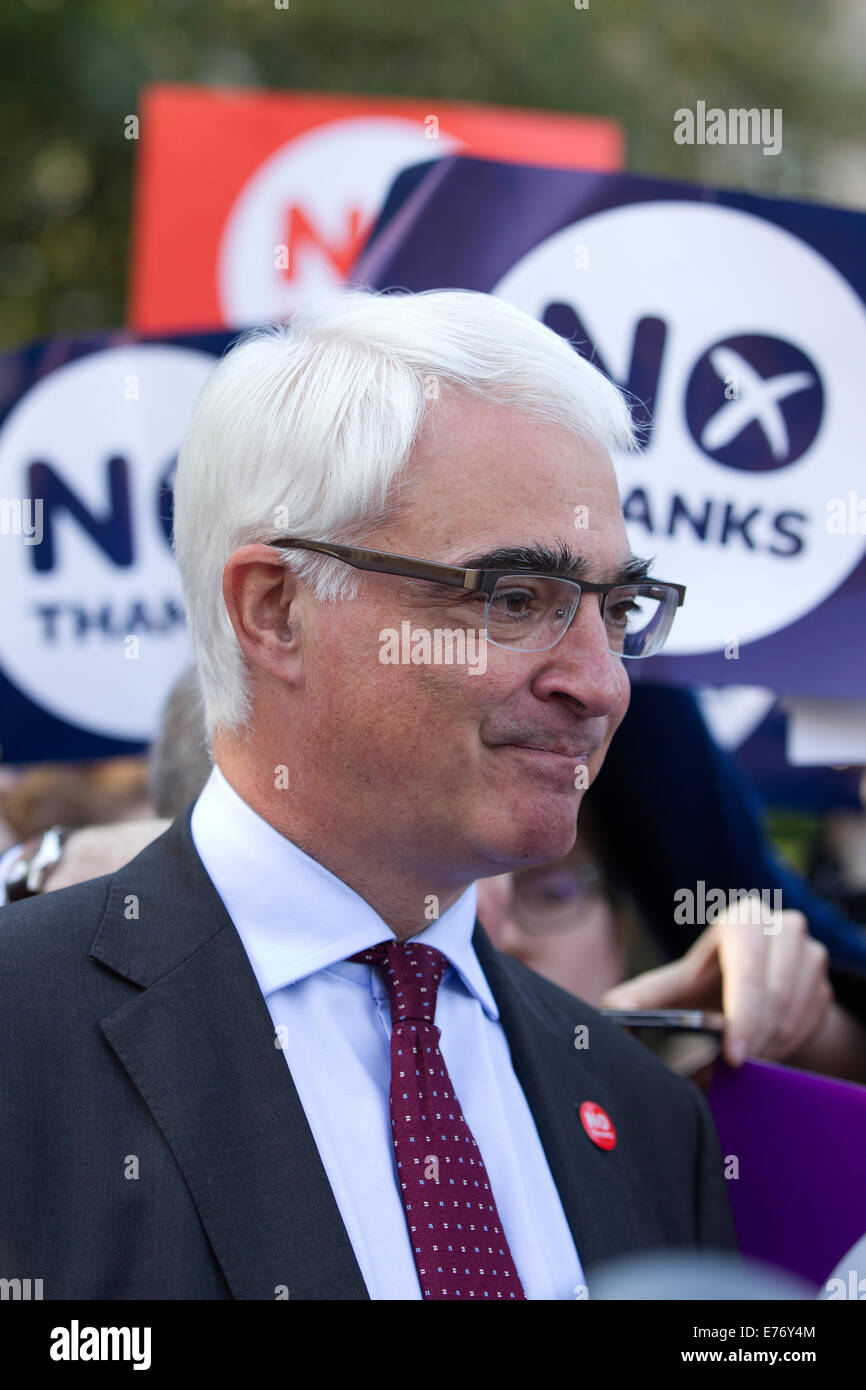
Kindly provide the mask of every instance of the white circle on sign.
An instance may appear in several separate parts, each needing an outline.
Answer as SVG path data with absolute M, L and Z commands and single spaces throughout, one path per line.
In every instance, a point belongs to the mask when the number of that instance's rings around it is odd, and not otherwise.
M 227 219 L 219 249 L 217 273 L 221 309 L 226 323 L 239 327 L 284 319 L 308 299 L 341 286 L 396 176 L 402 169 L 452 153 L 460 143 L 439 128 L 437 139 L 427 139 L 420 121 L 384 116 L 339 119 L 291 140 L 259 166 L 242 189 Z M 280 247 L 288 250 L 288 265 L 280 264 Z
M 34 385 L 11 411 L 0 432 L 0 498 L 21 504 L 21 528 L 0 535 L 0 590 L 16 597 L 0 629 L 0 668 L 33 703 L 77 728 L 108 737 L 141 741 L 153 738 L 164 698 L 191 660 L 176 564 L 159 517 L 160 487 L 185 434 L 195 401 L 216 360 L 211 355 L 179 347 L 153 344 L 99 350 L 60 367 Z M 41 474 L 44 497 L 33 496 L 29 482 Z M 99 525 L 113 521 L 111 537 Z
M 654 574 L 689 587 L 664 651 L 672 655 L 714 651 L 755 640 L 789 626 L 832 594 L 858 564 L 866 549 L 866 536 L 833 534 L 827 530 L 828 502 L 849 496 L 859 452 L 862 361 L 866 360 L 866 308 L 849 283 L 820 253 L 783 228 L 740 210 L 691 202 L 655 201 L 616 207 L 578 221 L 539 244 L 506 274 L 493 291 L 541 320 L 551 302 L 573 307 L 608 371 L 619 384 L 627 382 L 636 326 L 644 317 L 664 320 L 666 331 L 650 444 L 640 456 L 615 460 L 624 499 L 640 488 L 648 504 L 642 519 L 626 522 L 635 553 L 655 556 Z M 813 443 L 792 464 L 757 473 L 723 464 L 703 450 L 688 428 L 684 401 L 693 370 L 713 346 L 746 335 L 767 335 L 806 354 L 823 384 L 823 415 Z M 682 507 L 706 530 L 705 540 L 683 518 Z M 772 554 L 770 546 L 793 551 L 792 531 L 801 543 L 797 553 Z

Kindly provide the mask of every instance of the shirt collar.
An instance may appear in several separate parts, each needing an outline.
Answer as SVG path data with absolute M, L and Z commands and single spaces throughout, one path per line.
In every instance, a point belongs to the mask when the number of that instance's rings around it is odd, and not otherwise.
M 241 938 L 264 997 L 393 936 L 376 911 L 350 887 L 264 820 L 241 798 L 215 764 L 191 815 L 191 830 L 195 847 Z M 498 1019 L 499 1011 L 472 945 L 478 898 L 474 883 L 439 917 L 413 939 L 439 949 L 491 1019 Z

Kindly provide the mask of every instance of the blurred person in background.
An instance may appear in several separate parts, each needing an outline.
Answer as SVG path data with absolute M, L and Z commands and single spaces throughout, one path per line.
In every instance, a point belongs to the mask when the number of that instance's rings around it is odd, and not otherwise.
M 130 857 L 152 838 L 154 806 L 150 793 L 147 759 L 137 757 L 118 757 L 90 763 L 39 764 L 28 767 L 0 768 L 0 904 L 47 890 L 49 878 L 56 874 L 51 886 L 58 889 L 70 881 L 79 881 L 105 872 L 109 860 L 115 866 L 117 853 Z M 144 826 L 151 828 L 148 836 L 141 831 Z
M 10 824 L 11 847 L 0 858 L 0 904 L 45 892 L 55 891 L 120 868 L 168 827 L 169 822 L 200 794 L 213 764 L 206 743 L 201 696 L 194 667 L 188 669 L 176 682 L 164 704 L 157 734 L 146 759 L 112 760 L 89 771 L 75 767 L 55 769 L 32 768 L 11 780 L 5 794 L 0 790 L 0 811 Z
M 866 769 L 861 769 L 860 786 L 861 810 L 847 808 L 831 811 L 824 817 L 818 841 L 812 853 L 809 868 L 809 877 L 816 890 L 862 927 L 862 937 L 866 942 Z
M 633 688 L 631 706 L 603 769 L 585 798 L 603 844 L 628 847 L 617 859 L 618 882 L 630 895 L 665 964 L 612 990 L 604 1002 L 616 1008 L 715 1008 L 722 999 L 726 1016 L 725 1057 L 734 1066 L 746 1056 L 764 1057 L 866 1083 L 866 932 L 835 903 L 827 900 L 775 850 L 764 826 L 764 809 L 754 786 L 731 755 L 714 741 L 692 691 L 644 683 Z M 731 901 L 732 894 L 757 892 L 773 903 L 773 923 L 754 925 L 729 907 L 715 924 L 676 910 L 685 890 L 694 894 L 699 880 Z
M 21 771 L 15 767 L 0 765 L 0 856 L 4 855 L 7 850 L 19 843 L 21 837 L 19 833 L 11 826 L 4 813 L 5 798 L 12 789 L 21 775 Z M 0 903 L 4 900 L 2 894 L 2 885 L 0 885 Z
M 589 801 L 582 809 L 575 848 L 561 861 L 478 882 L 478 917 L 499 948 L 596 1007 L 627 1010 L 673 1008 L 721 1011 L 725 1017 L 724 1055 L 736 1067 L 747 1057 L 762 1058 L 866 1084 L 866 977 L 851 969 L 829 968 L 825 946 L 811 938 L 802 912 L 784 910 L 766 932 L 745 913 L 727 912 L 706 928 L 682 957 L 667 962 L 631 895 L 623 887 L 615 862 L 603 848 Z M 745 1051 L 733 1050 L 742 1037 L 749 1039 Z
M 0 814 L 15 842 L 29 839 L 56 824 L 76 826 L 141 819 L 153 816 L 154 808 L 149 792 L 147 759 L 135 757 L 118 757 L 91 763 L 43 763 L 20 769 L 6 769 L 7 779 L 0 787 Z
M 636 970 L 656 965 L 660 959 L 641 931 L 636 911 L 619 884 L 616 870 L 600 844 L 585 799 L 574 849 L 560 861 L 482 880 L 478 883 L 478 915 L 496 945 L 541 975 L 598 1007 L 606 992 Z
M 804 913 L 812 936 L 826 947 L 831 965 L 866 971 L 866 930 L 818 891 L 775 848 L 765 828 L 765 810 L 754 785 L 731 754 L 714 740 L 695 696 L 689 689 L 644 683 L 633 686 L 630 708 L 603 768 L 587 795 L 604 842 L 628 846 L 619 863 L 620 880 L 640 905 L 642 915 L 666 958 L 676 957 L 700 935 L 703 923 L 678 920 L 675 894 L 684 888 L 694 890 L 699 879 L 709 888 L 779 892 L 783 907 Z M 852 819 L 862 824 L 862 814 Z

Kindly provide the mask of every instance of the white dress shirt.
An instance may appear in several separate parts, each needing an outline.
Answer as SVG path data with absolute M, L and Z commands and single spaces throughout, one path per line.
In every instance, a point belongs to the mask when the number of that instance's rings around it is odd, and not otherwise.
M 240 936 L 267 1005 L 334 1196 L 371 1299 L 412 1300 L 422 1297 L 396 1176 L 389 1110 L 391 1020 L 387 991 L 377 968 L 346 960 L 350 955 L 394 936 L 373 908 L 347 885 L 263 820 L 234 790 L 216 766 L 192 812 L 191 829 L 195 847 Z M 515 1265 L 528 1299 L 572 1299 L 585 1278 L 530 1109 L 514 1072 L 495 1002 L 471 943 L 476 913 L 475 885 L 416 938 L 441 951 L 450 963 L 439 989 L 435 1021 L 441 1032 L 441 1049 L 465 1117 L 483 1157 Z

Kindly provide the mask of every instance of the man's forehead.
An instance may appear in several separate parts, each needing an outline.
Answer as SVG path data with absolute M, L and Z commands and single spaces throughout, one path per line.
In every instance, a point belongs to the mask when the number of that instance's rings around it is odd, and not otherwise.
M 428 408 L 416 445 L 415 454 L 424 458 L 425 464 L 437 463 L 443 468 L 454 468 L 469 482 L 464 465 L 469 457 L 477 468 L 501 468 L 511 462 L 519 469 L 528 454 L 568 466 L 578 481 L 582 469 L 603 465 L 606 471 L 613 468 L 608 452 L 600 442 L 579 436 L 572 427 L 520 404 L 480 398 L 458 390 L 448 390 Z
M 621 557 L 628 547 L 616 474 L 608 453 L 599 445 L 583 445 L 570 433 L 560 429 L 504 439 L 502 430 L 489 450 L 474 451 L 472 444 L 419 460 L 401 490 L 406 520 L 426 538 L 449 544 L 452 558 L 458 559 L 458 549 L 485 551 L 499 545 L 549 544 L 552 538 L 579 535 L 580 549 L 606 563 Z
M 603 446 L 579 440 L 573 431 L 533 416 L 522 408 L 466 399 L 437 402 L 419 441 L 420 449 L 397 491 L 405 530 L 401 539 L 441 561 L 476 568 L 511 568 L 599 580 L 599 571 L 621 571 L 632 561 L 613 463 Z M 471 421 L 472 428 L 462 431 L 460 426 Z

